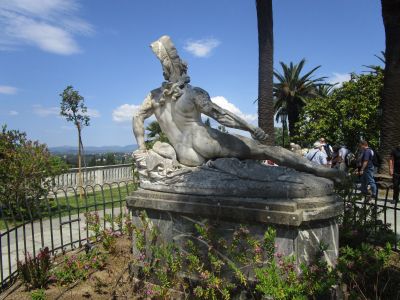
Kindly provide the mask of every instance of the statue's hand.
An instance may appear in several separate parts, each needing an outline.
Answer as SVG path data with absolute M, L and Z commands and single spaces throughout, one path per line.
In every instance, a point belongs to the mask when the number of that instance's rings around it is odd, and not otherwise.
M 147 150 L 144 150 L 139 149 L 135 150 L 132 154 L 132 158 L 133 156 L 134 160 L 140 160 L 146 157 L 147 155 Z
M 256 127 L 251 135 L 253 139 L 260 141 L 263 141 L 267 139 L 268 135 L 260 128 Z

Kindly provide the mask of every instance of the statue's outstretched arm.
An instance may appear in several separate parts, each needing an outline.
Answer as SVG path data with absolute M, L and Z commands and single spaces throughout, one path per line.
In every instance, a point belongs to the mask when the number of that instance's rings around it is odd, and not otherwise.
M 214 119 L 223 125 L 227 127 L 239 129 L 247 131 L 251 133 L 252 137 L 258 140 L 266 140 L 267 136 L 262 129 L 250 124 L 238 116 L 227 110 L 222 108 L 216 104 L 212 102 L 207 92 L 199 88 L 194 88 L 196 92 L 195 102 L 198 109 L 204 114 Z
M 140 150 L 146 150 L 146 148 L 144 140 L 144 135 L 145 131 L 144 126 L 144 120 L 149 117 L 154 113 L 152 105 L 151 94 L 150 94 L 144 99 L 143 103 L 137 113 L 134 114 L 132 121 L 133 132 L 134 134 Z

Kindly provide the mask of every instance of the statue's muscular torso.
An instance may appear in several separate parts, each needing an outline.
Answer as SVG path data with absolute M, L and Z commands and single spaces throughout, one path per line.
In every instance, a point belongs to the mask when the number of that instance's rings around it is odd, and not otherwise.
M 204 136 L 209 136 L 207 129 L 201 121 L 201 112 L 195 106 L 196 90 L 187 84 L 182 91 L 184 92 L 177 100 L 167 99 L 161 103 L 162 89 L 160 88 L 152 91 L 151 96 L 152 108 L 161 128 L 168 138 L 175 150 L 179 161 L 183 164 L 190 166 L 197 166 L 203 164 L 209 157 L 213 157 L 212 145 L 201 144 L 201 140 L 204 140 Z M 211 140 L 208 137 L 207 141 Z

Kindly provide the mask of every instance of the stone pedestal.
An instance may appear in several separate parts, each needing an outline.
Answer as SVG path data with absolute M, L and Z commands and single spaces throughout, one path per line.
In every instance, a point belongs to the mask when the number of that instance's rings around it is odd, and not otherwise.
M 295 255 L 297 263 L 313 260 L 321 242 L 326 245 L 325 258 L 329 264 L 335 265 L 338 255 L 338 226 L 335 218 L 341 213 L 343 204 L 334 194 L 314 197 L 285 199 L 277 198 L 244 197 L 180 194 L 139 189 L 127 198 L 127 206 L 133 214 L 133 223 L 140 224 L 137 213 L 144 210 L 153 224 L 157 225 L 164 240 L 174 242 L 179 245 L 187 235 L 195 231 L 194 224 L 209 220 L 215 224 L 220 236 L 228 236 L 241 225 L 245 225 L 253 236 L 261 239 L 267 227 L 272 225 L 276 228 L 277 234 L 276 242 L 278 251 L 284 255 Z

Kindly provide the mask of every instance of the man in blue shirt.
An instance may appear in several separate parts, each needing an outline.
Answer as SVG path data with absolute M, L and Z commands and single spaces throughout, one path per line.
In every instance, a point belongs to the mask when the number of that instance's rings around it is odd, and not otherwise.
M 364 195 L 369 195 L 368 190 L 368 185 L 370 186 L 372 195 L 376 197 L 377 189 L 376 184 L 374 178 L 374 167 L 372 159 L 374 154 L 372 150 L 368 146 L 368 141 L 360 141 L 360 149 L 361 151 L 359 161 L 359 168 L 358 173 L 361 178 L 361 193 Z

